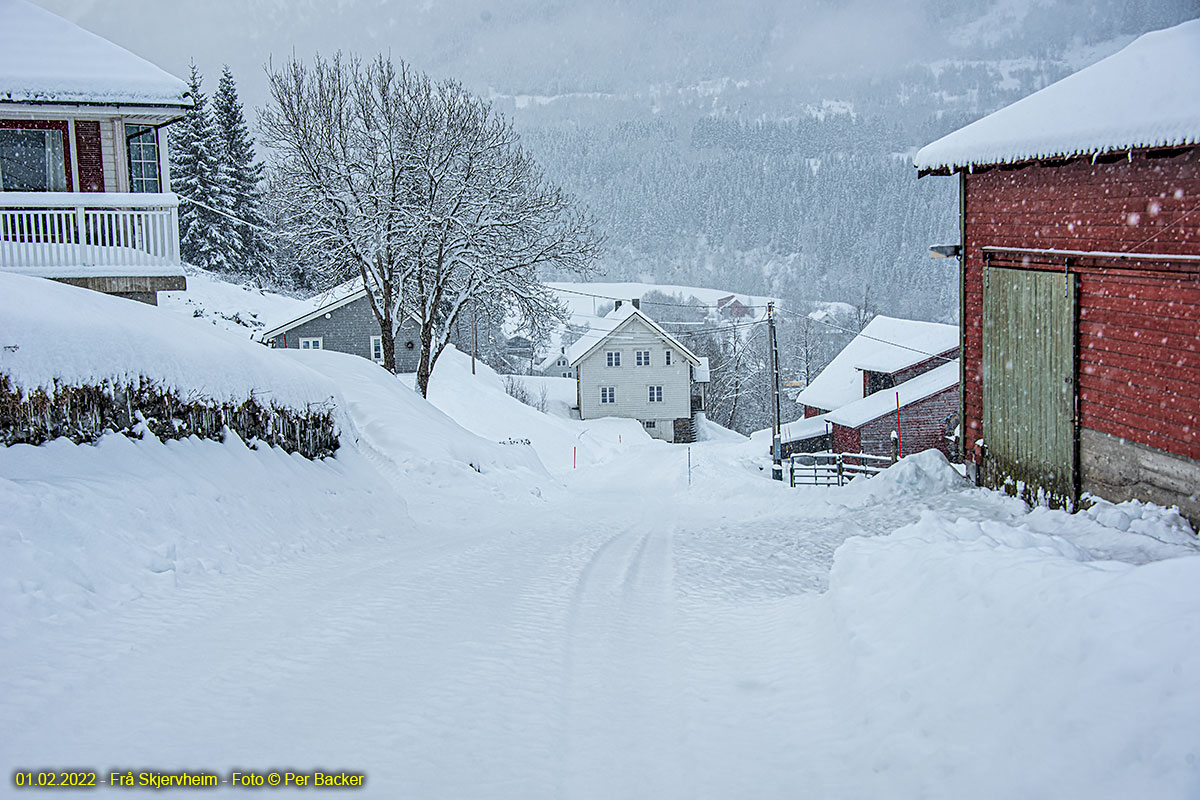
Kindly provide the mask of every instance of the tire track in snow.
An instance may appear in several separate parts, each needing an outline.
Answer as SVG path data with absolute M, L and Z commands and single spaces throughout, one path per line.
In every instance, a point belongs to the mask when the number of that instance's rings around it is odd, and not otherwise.
M 676 632 L 672 545 L 673 528 L 639 520 L 593 547 L 590 556 L 578 573 L 565 622 L 561 713 L 564 736 L 557 794 L 562 797 L 589 796 L 672 796 L 686 784 L 682 745 L 686 727 Z

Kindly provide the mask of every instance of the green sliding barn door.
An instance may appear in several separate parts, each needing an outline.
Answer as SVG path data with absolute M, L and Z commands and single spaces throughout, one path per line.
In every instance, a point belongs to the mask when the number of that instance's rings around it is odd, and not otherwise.
M 989 267 L 985 278 L 983 312 L 983 351 L 982 374 L 983 430 L 987 456 L 984 482 L 995 488 L 1003 488 L 1028 500 L 1072 507 L 1076 502 L 1075 351 L 1077 289 L 1075 276 L 1049 272 Z

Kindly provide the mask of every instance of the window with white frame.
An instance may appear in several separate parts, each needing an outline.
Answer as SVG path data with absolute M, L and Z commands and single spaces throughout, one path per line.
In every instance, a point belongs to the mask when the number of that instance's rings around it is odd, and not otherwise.
M 131 192 L 140 193 L 157 192 L 161 191 L 159 172 L 158 151 L 155 130 L 152 126 L 125 124 Z
M 663 386 L 648 386 L 649 394 L 648 398 L 649 402 L 663 402 Z
M 670 366 L 672 363 L 673 352 L 669 349 L 665 351 L 664 362 L 665 360 L 665 365 Z
M 66 166 L 62 131 L 55 129 L 0 128 L 0 191 L 66 191 Z
M 384 356 L 383 345 L 381 336 L 370 336 L 370 349 L 372 361 L 382 364 L 384 360 Z
M 621 364 L 621 355 L 620 351 L 606 351 L 606 362 L 608 367 L 619 367 Z
M 299 339 L 300 349 L 311 349 L 309 350 L 323 349 L 322 345 L 323 345 L 322 337 L 303 337 Z
M 656 429 L 656 420 L 647 420 L 642 423 L 646 429 Z
M 639 350 L 635 352 L 635 361 L 637 366 L 651 366 L 651 352 L 647 350 Z
M 615 387 L 601 387 L 601 404 L 611 404 L 615 403 Z

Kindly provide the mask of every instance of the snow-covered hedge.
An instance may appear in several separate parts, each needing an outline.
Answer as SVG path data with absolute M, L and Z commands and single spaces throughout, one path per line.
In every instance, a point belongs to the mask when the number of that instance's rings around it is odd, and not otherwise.
M 326 378 L 253 342 L 235 340 L 153 307 L 41 279 L 0 273 L 0 444 L 40 443 L 63 435 L 77 442 L 93 442 L 107 430 L 136 435 L 147 429 L 163 440 L 192 436 L 219 440 L 227 428 L 237 432 L 245 441 L 259 441 L 313 458 L 331 455 L 339 446 L 333 399 L 337 388 Z

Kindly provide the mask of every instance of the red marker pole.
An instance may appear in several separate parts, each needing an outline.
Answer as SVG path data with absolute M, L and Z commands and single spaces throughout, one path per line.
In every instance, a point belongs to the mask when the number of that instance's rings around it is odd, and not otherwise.
M 899 394 L 897 390 L 896 397 L 897 443 L 898 455 L 899 459 L 903 457 L 901 426 L 901 410 Z
M 573 469 L 577 469 L 577 447 L 573 445 Z

